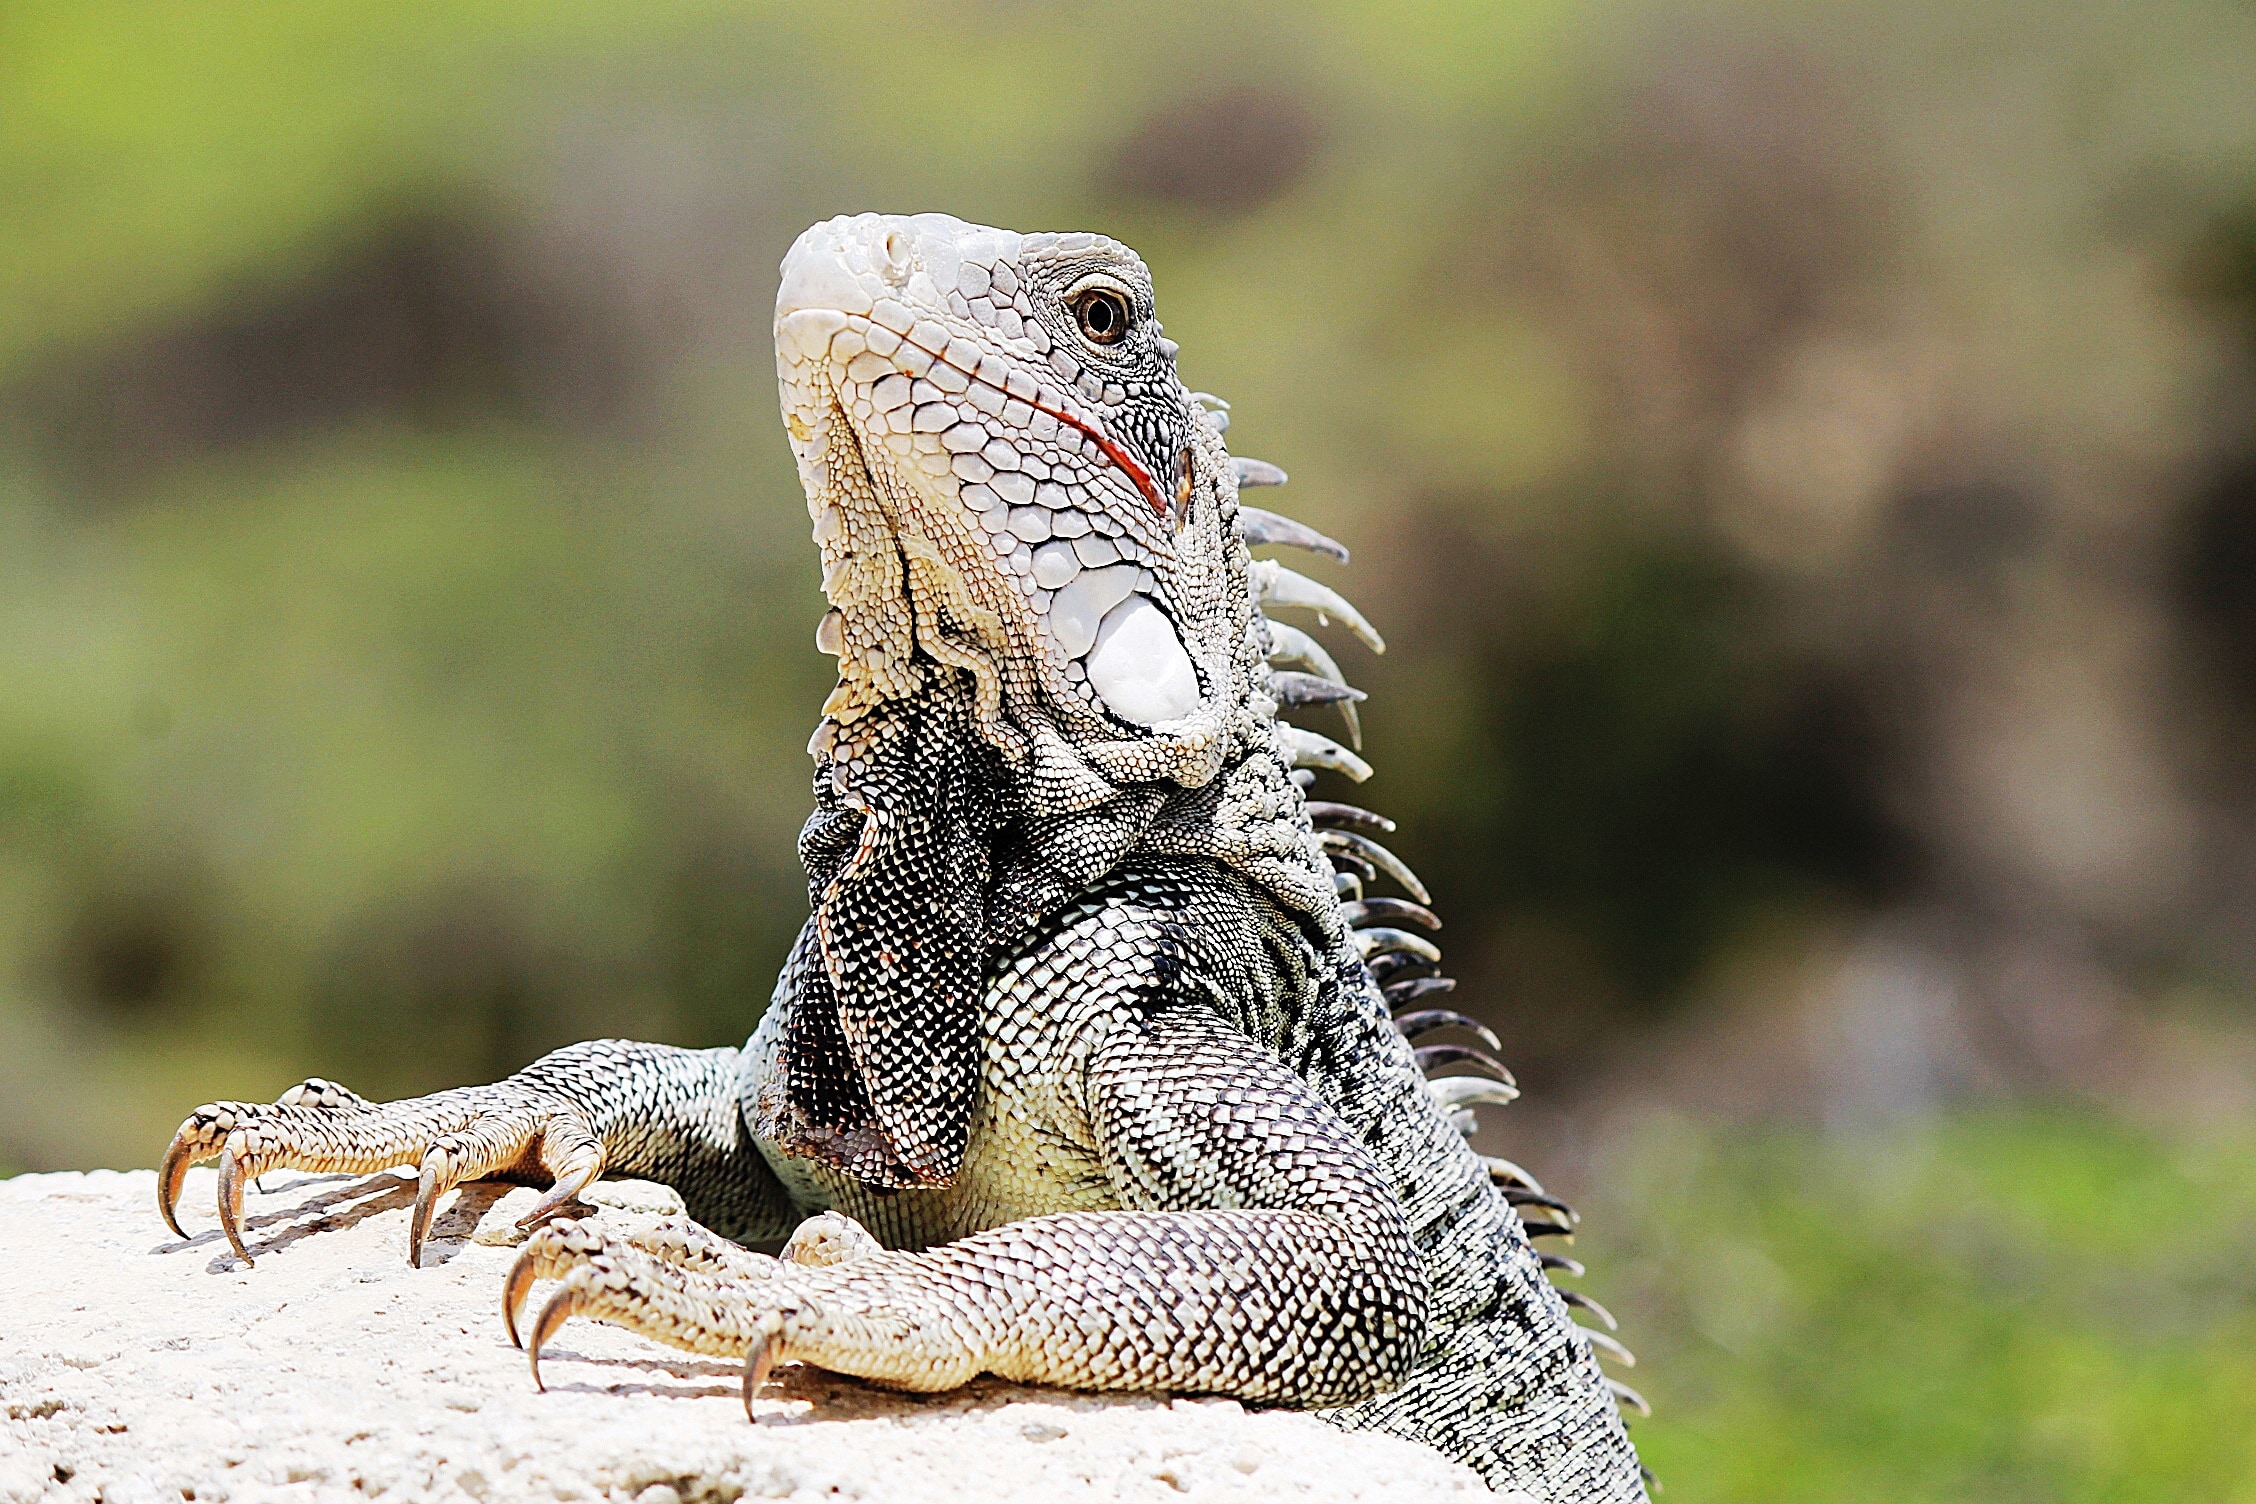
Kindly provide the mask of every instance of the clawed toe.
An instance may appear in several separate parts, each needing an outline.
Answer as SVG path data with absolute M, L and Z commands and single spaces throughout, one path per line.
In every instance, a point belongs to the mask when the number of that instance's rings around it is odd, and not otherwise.
M 505 1278 L 502 1301 L 504 1324 L 514 1346 L 527 1346 L 520 1334 L 519 1319 L 533 1284 L 542 1278 L 560 1278 L 603 1247 L 603 1237 L 588 1223 L 575 1219 L 560 1219 L 540 1227 L 527 1242 Z
M 588 1223 L 565 1221 L 540 1229 L 520 1254 L 503 1284 L 503 1316 L 513 1340 L 524 1348 L 537 1386 L 543 1386 L 540 1354 L 566 1321 L 578 1316 L 605 1322 L 684 1350 L 719 1355 L 742 1353 L 745 1365 L 743 1395 L 748 1418 L 758 1391 L 782 1354 L 781 1335 L 796 1306 L 772 1301 L 757 1293 L 774 1289 L 764 1280 L 747 1287 L 687 1269 L 626 1241 L 605 1239 Z M 520 1319 L 534 1283 L 544 1277 L 562 1281 L 520 1339 Z
M 242 1238 L 240 1227 L 246 1175 L 244 1169 L 245 1156 L 244 1129 L 231 1133 L 221 1153 L 218 1175 L 218 1209 L 223 1231 L 236 1256 L 248 1267 L 254 1264 Z
M 581 1286 L 589 1282 L 584 1276 L 570 1280 L 543 1306 L 524 1344 L 536 1390 L 546 1393 L 540 1365 L 543 1348 L 570 1319 L 584 1312 Z M 748 1421 L 756 1421 L 755 1399 L 775 1366 L 776 1344 L 770 1333 L 757 1331 L 744 1351 L 741 1397 Z M 525 1262 L 521 1260 L 510 1276 L 513 1285 Z M 514 1317 L 510 1321 L 514 1337 Z
M 757 1391 L 764 1384 L 774 1365 L 774 1345 L 766 1333 L 756 1336 L 746 1351 L 742 1387 L 742 1399 L 748 1421 L 756 1421 L 754 1403 Z
M 540 1313 L 525 1345 L 536 1389 L 545 1392 L 545 1385 L 540 1374 L 540 1361 L 542 1350 L 555 1333 L 581 1308 L 579 1294 L 568 1285 L 549 1300 Z

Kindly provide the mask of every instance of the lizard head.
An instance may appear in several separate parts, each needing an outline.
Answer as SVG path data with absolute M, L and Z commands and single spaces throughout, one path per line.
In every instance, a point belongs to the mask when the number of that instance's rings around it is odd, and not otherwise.
M 1150 274 L 1135 252 L 1099 234 L 1023 234 L 976 226 L 942 215 L 863 215 L 829 220 L 803 233 L 784 261 L 775 328 L 784 417 L 809 502 L 830 605 L 817 641 L 840 660 L 824 736 L 853 740 L 855 723 L 881 706 L 921 694 L 937 672 L 959 671 L 981 733 L 1056 806 L 1087 806 L 1128 782 L 1202 783 L 1217 771 L 1257 656 L 1245 658 L 1251 605 L 1230 515 L 1236 490 L 1217 428 L 1175 373 L 1175 348 L 1155 316 Z

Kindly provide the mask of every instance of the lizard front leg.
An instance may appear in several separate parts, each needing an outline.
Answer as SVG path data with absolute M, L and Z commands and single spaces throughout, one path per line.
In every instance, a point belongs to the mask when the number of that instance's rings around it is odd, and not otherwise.
M 377 1105 L 325 1082 L 309 1081 L 275 1103 L 215 1102 L 198 1108 L 185 1120 L 166 1152 L 158 1178 L 158 1207 L 169 1226 L 184 1236 L 175 1208 L 187 1170 L 200 1160 L 219 1159 L 219 1215 L 231 1246 L 247 1264 L 252 1258 L 240 1231 L 245 1183 L 270 1168 L 363 1172 L 413 1164 L 420 1170 L 407 1254 L 416 1264 L 439 1196 L 465 1181 L 494 1175 L 549 1183 L 549 1192 L 519 1221 L 527 1226 L 547 1218 L 606 1170 L 666 1181 L 682 1191 L 697 1219 L 752 1238 L 774 1235 L 789 1224 L 787 1202 L 743 1128 L 738 1110 L 740 1052 L 732 1049 L 697 1051 L 605 1039 L 558 1050 L 502 1082 Z
M 604 1319 L 690 1352 L 746 1356 L 751 1380 L 775 1361 L 800 1361 L 907 1390 L 945 1390 L 980 1374 L 1083 1389 L 1214 1393 L 1307 1407 L 1345 1404 L 1392 1387 L 1408 1370 L 1425 1334 L 1425 1288 L 1403 1216 L 1368 1152 L 1284 1064 L 1194 1005 L 1118 1021 L 1089 1051 L 1081 1074 L 1087 1126 L 1124 1208 L 1033 1217 L 921 1252 L 877 1252 L 831 1267 L 776 1266 L 759 1279 L 716 1277 L 616 1241 L 576 1262 L 534 1327 L 533 1349 L 573 1315 Z

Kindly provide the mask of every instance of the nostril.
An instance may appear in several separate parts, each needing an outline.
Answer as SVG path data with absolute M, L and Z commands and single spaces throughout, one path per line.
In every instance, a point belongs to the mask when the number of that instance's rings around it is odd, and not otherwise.
M 913 245 L 913 238 L 909 232 L 896 228 L 888 232 L 883 242 L 883 250 L 887 263 L 888 271 L 897 279 L 908 273 Z

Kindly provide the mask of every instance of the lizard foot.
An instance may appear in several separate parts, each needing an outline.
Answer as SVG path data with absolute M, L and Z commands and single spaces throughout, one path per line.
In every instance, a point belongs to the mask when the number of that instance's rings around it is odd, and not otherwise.
M 630 1247 L 663 1264 L 727 1282 L 746 1283 L 772 1278 L 780 1260 L 745 1248 L 687 1220 L 672 1218 L 624 1234 L 608 1233 L 591 1221 L 560 1217 L 538 1228 L 526 1242 L 505 1280 L 502 1301 L 505 1326 L 514 1345 L 524 1347 L 519 1320 L 533 1285 L 539 1280 L 559 1280 L 611 1247 Z
M 418 1265 L 438 1197 L 465 1181 L 498 1175 L 548 1178 L 552 1187 L 519 1222 L 528 1226 L 547 1219 L 603 1171 L 606 1151 L 582 1111 L 545 1093 L 507 1084 L 442 1093 L 399 1103 L 374 1104 L 330 1082 L 313 1077 L 270 1104 L 220 1100 L 200 1106 L 186 1118 L 165 1153 L 158 1176 L 158 1209 L 172 1231 L 186 1237 L 175 1210 L 188 1169 L 198 1162 L 219 1159 L 218 1212 L 228 1243 L 245 1264 L 253 1263 L 240 1231 L 246 1182 L 273 1168 L 293 1168 L 318 1172 L 369 1172 L 415 1163 L 420 1170 L 409 1235 L 408 1263 Z
M 859 1265 L 885 1250 L 857 1221 L 828 1211 L 804 1222 L 777 1259 L 748 1251 L 694 1225 L 672 1221 L 627 1237 L 607 1237 L 586 1221 L 550 1222 L 531 1237 L 504 1284 L 503 1315 L 512 1340 L 526 1349 L 536 1385 L 541 1385 L 540 1354 L 559 1329 L 575 1315 L 606 1321 L 673 1347 L 709 1356 L 742 1356 L 745 1362 L 744 1403 L 749 1418 L 757 1391 L 777 1361 L 800 1360 L 913 1388 L 948 1388 L 971 1375 L 955 1363 L 944 1376 L 878 1371 L 896 1368 L 875 1350 L 888 1345 L 884 1317 L 849 1319 L 842 1326 L 792 1276 Z M 533 1284 L 545 1278 L 562 1282 L 521 1338 L 519 1320 Z

